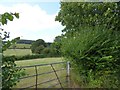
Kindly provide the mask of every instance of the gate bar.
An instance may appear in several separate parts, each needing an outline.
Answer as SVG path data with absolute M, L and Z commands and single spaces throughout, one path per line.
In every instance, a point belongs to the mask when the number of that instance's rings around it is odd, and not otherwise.
M 51 65 L 51 66 L 53 70 L 54 71 L 59 83 L 62 89 L 63 89 L 63 87 L 57 74 L 52 64 Z

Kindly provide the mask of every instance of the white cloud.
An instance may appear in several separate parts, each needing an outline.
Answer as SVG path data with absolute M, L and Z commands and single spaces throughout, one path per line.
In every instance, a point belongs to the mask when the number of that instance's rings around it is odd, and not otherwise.
M 11 7 L 5 6 L 0 5 L 0 9 L 1 9 L 0 13 L 3 13 L 7 11 L 8 12 L 18 12 L 20 14 L 20 18 L 18 19 L 15 18 L 12 22 L 8 22 L 8 24 L 4 26 L 4 29 L 8 31 L 10 31 L 11 35 L 10 33 L 11 39 L 16 37 L 19 36 L 23 36 L 20 38 L 29 39 L 33 39 L 33 40 L 37 39 L 42 38 L 46 41 L 48 42 L 49 41 L 51 42 L 55 36 L 55 35 L 58 36 L 55 34 L 61 34 L 60 32 L 63 27 L 61 26 L 59 22 L 55 22 L 55 17 L 56 13 L 52 15 L 50 15 L 45 11 L 41 9 L 39 5 L 33 5 L 27 4 L 23 3 L 25 4 L 15 4 L 12 6 Z M 41 34 L 44 33 L 43 32 L 47 34 Z M 44 35 L 43 37 L 40 35 Z M 54 33 L 50 34 L 52 32 Z M 48 37 L 48 39 L 46 38 L 47 37 Z M 54 32 L 52 31 L 56 31 Z M 39 32 L 40 34 L 38 34 Z M 45 35 L 47 36 L 45 37 Z
M 21 3 L 26 2 L 60 2 L 62 0 L 2 0 L 0 1 L 5 3 L 7 2 L 11 3 L 9 2 L 16 2 L 20 3 L 21 1 Z

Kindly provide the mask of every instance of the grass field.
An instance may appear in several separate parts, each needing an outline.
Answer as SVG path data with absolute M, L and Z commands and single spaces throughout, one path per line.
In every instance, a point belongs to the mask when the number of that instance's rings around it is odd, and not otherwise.
M 16 46 L 16 48 L 21 48 L 25 49 L 26 48 L 30 48 L 31 44 L 15 44 L 15 45 L 11 45 L 10 48 L 14 48 L 14 46 Z
M 27 54 L 31 55 L 32 53 L 30 49 L 8 49 L 2 53 L 6 56 L 10 56 L 13 55 L 20 56 L 29 55 Z
M 45 64 L 59 62 L 64 61 L 64 59 L 62 58 L 42 58 L 38 59 L 34 59 L 26 60 L 18 61 L 14 62 L 18 65 L 16 66 L 27 66 L 39 64 Z M 22 56 L 30 54 L 32 54 L 31 50 L 29 49 L 8 49 L 4 52 L 2 53 L 6 56 L 9 56 L 14 55 L 18 56 Z M 35 85 L 36 77 L 29 77 L 31 78 L 27 78 L 20 80 L 20 82 L 13 88 L 23 88 L 28 86 Z M 56 69 L 54 70 L 58 70 L 62 68 L 65 68 L 65 70 L 57 72 L 58 76 L 60 77 L 60 81 L 66 81 L 66 69 L 65 65 L 67 64 L 56 64 L 58 65 L 54 65 L 52 66 Z M 39 76 L 38 77 L 38 83 L 39 83 L 53 79 L 56 79 L 57 78 L 55 74 L 56 73 L 49 73 L 51 74 L 46 74 Z M 52 67 L 49 65 L 47 66 L 43 66 L 39 67 L 41 66 L 37 67 L 37 69 L 39 74 L 42 73 L 49 72 L 53 71 Z M 33 75 L 37 74 L 35 72 L 35 67 L 30 67 L 32 68 L 25 68 L 26 77 L 27 76 Z M 46 88 L 59 82 L 57 81 L 59 80 L 57 80 L 47 83 L 39 85 L 38 84 L 38 88 Z M 63 83 L 62 85 L 64 86 L 67 85 Z M 58 87 L 60 87 L 60 85 L 55 86 Z
M 17 66 L 26 66 L 40 64 L 52 63 L 64 61 L 63 60 L 62 58 L 44 58 L 42 59 L 36 59 L 20 61 L 16 61 Z M 35 77 L 31 77 L 33 78 L 27 78 L 20 81 L 15 88 L 23 88 L 28 86 L 36 84 L 35 83 Z M 46 74 L 39 76 L 38 77 L 38 83 L 40 83 L 44 81 L 46 81 L 56 78 L 55 73 L 50 73 L 52 74 Z M 48 66 L 41 66 L 37 67 L 38 71 L 38 73 L 49 72 L 49 71 L 53 71 L 50 65 Z M 56 80 L 54 81 L 37 86 L 40 88 L 47 88 L 47 87 L 55 84 L 59 82 Z M 31 67 L 33 68 L 26 68 L 25 70 L 26 74 L 30 75 L 34 75 L 35 73 L 35 67 Z M 61 77 L 66 76 L 66 68 L 65 70 L 57 72 L 58 76 Z M 65 68 L 65 64 L 60 64 L 56 65 L 53 65 L 56 70 L 63 68 Z M 66 79 L 66 77 L 62 78 L 60 78 L 61 81 L 65 81 Z M 60 85 L 59 85 L 55 87 L 60 87 Z M 64 85 L 66 84 L 61 84 Z

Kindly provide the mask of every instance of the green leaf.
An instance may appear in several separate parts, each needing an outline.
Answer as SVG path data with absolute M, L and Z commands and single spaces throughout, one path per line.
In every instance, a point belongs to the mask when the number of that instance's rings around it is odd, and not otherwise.
M 13 14 L 17 17 L 15 18 L 19 18 L 19 13 L 18 13 Z
M 10 21 L 13 21 L 14 17 L 11 15 L 9 15 L 8 18 Z
M 7 24 L 7 21 L 3 16 L 2 21 L 2 25 Z

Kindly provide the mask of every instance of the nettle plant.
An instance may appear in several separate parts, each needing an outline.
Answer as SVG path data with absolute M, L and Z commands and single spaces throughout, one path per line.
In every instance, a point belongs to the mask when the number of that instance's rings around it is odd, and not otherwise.
M 2 71 L 1 77 L 2 75 L 2 89 L 3 89 L 11 90 L 12 87 L 16 85 L 16 84 L 19 80 L 20 77 L 24 75 L 24 74 L 23 70 L 17 68 L 15 62 L 16 59 L 15 56 L 7 56 L 7 57 L 2 54 L 2 63 L 1 67 Z M 3 41 L 7 39 L 8 37 L 9 39 L 9 34 L 11 33 L 7 32 L 3 29 L 2 28 L 3 25 L 7 24 L 8 21 L 13 21 L 14 17 L 19 18 L 19 13 L 9 13 L 7 12 L 3 14 L 0 14 L 0 36 L 2 43 L 1 45 L 2 45 L 1 51 L 2 53 L 18 40 L 21 38 L 19 37 L 18 37 L 10 41 L 9 40 L 5 43 L 3 43 Z

